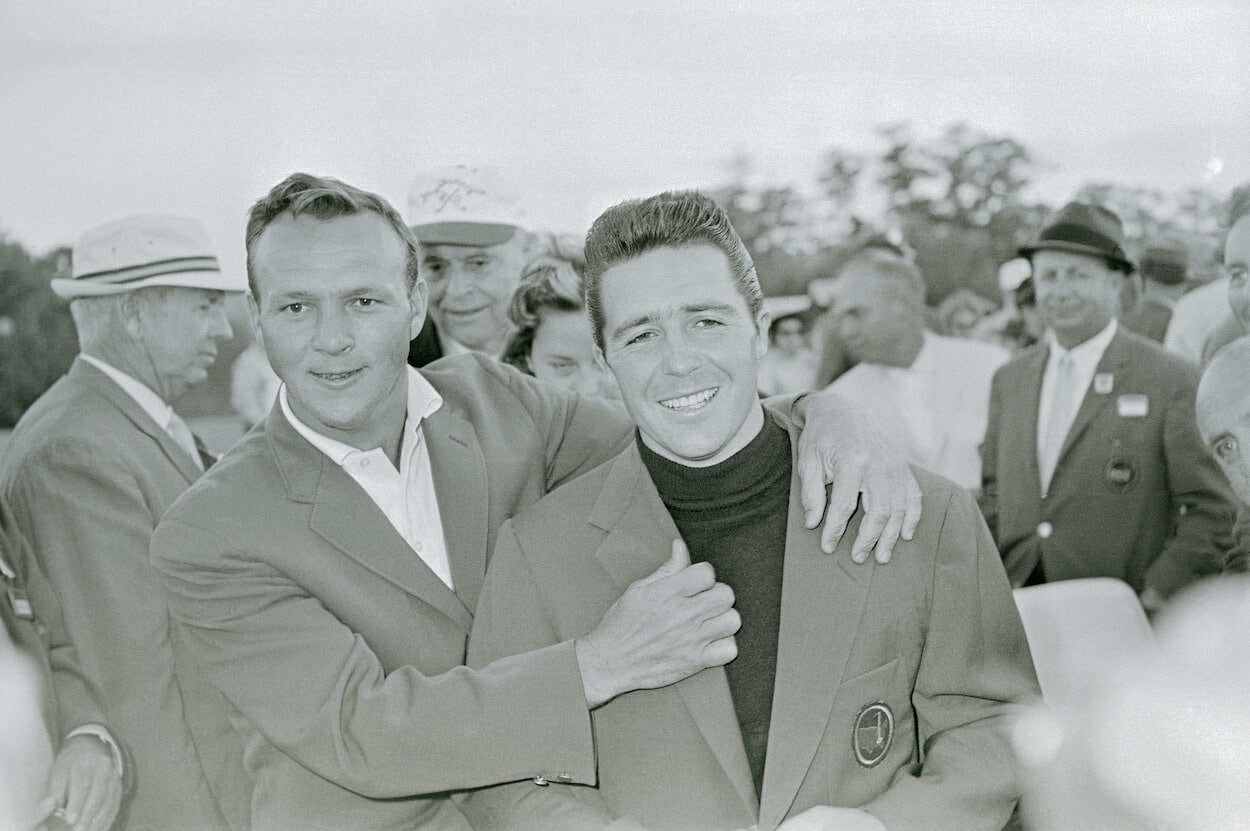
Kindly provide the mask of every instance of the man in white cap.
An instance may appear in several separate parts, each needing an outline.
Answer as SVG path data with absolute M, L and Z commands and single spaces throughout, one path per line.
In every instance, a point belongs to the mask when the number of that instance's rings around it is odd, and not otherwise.
M 429 285 L 429 323 L 413 342 L 409 362 L 419 366 L 441 356 L 475 350 L 497 359 L 511 330 L 507 315 L 508 304 L 531 254 L 532 236 L 524 227 L 525 214 L 515 193 L 494 168 L 454 166 L 424 172 L 415 179 L 409 189 L 409 223 L 423 250 L 422 272 Z
M 217 342 L 233 335 L 223 307 L 226 293 L 244 291 L 244 280 L 221 272 L 213 247 L 200 222 L 180 217 L 136 216 L 104 224 L 85 233 L 74 246 L 72 277 L 52 280 L 53 291 L 69 300 L 81 350 L 70 369 L 26 413 L 16 427 L 0 470 L 0 497 L 11 507 L 15 524 L 59 598 L 67 630 L 85 670 L 99 685 L 111 728 L 128 750 L 135 788 L 122 809 L 120 823 L 128 829 L 219 828 L 244 826 L 250 796 L 238 741 L 228 723 L 224 699 L 199 678 L 197 666 L 181 659 L 182 644 L 169 626 L 166 603 L 149 567 L 149 537 L 163 513 L 212 461 L 170 404 L 203 379 L 217 356 Z

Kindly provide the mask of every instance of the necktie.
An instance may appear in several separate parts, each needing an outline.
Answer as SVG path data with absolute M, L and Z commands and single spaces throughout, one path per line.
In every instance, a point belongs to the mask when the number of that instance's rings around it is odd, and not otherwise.
M 1071 355 L 1065 351 L 1058 357 L 1050 408 L 1044 437 L 1039 447 L 1039 466 L 1043 495 L 1047 492 L 1061 453 L 1062 448 L 1071 424 L 1071 417 L 1077 386 L 1075 368 Z
M 190 457 L 200 469 L 204 469 L 195 438 L 185 421 L 175 412 L 171 412 L 169 422 L 167 426 L 167 431 L 175 441 Z

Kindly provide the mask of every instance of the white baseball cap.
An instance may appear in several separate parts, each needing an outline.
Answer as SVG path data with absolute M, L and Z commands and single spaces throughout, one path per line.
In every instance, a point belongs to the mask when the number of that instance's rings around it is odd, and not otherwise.
M 493 167 L 471 167 L 461 165 L 443 167 L 423 172 L 416 177 L 410 186 L 408 195 L 409 223 L 419 241 L 426 244 L 440 244 L 485 246 L 501 244 L 511 239 L 519 228 L 525 228 L 525 214 L 517 194 Z
M 100 225 L 85 232 L 74 245 L 72 257 L 72 277 L 51 279 L 51 288 L 59 296 L 66 299 L 119 294 L 150 286 L 170 286 L 234 292 L 247 291 L 246 280 L 241 276 L 231 277 L 221 271 L 214 248 L 203 225 L 195 219 L 176 216 L 141 215 L 124 218 Z

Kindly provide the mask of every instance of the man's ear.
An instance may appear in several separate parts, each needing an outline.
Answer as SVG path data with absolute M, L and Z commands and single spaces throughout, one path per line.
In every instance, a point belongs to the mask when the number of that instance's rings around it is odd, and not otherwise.
M 254 334 L 258 334 L 261 332 L 260 321 L 260 312 L 258 304 L 252 292 L 248 291 L 246 294 L 246 305 L 250 323 Z
M 418 277 L 408 295 L 411 313 L 410 328 L 410 340 L 415 339 L 424 326 L 428 310 L 428 286 L 423 278 Z
M 139 340 L 143 334 L 143 317 L 140 300 L 137 292 L 128 292 L 122 296 L 118 309 L 127 333 L 133 340 Z
M 757 359 L 762 358 L 767 351 L 769 346 L 769 332 L 771 324 L 771 314 L 765 309 L 762 306 L 755 319 L 756 321 L 757 332 L 755 350 Z

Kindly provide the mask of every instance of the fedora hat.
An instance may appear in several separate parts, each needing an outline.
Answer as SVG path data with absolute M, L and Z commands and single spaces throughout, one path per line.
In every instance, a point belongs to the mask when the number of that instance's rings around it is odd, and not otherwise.
M 420 243 L 480 246 L 498 245 L 512 239 L 519 228 L 525 227 L 525 215 L 516 193 L 493 167 L 449 166 L 422 172 L 411 183 L 408 196 L 409 224 Z
M 1030 258 L 1038 250 L 1057 250 L 1097 257 L 1130 271 L 1134 270 L 1135 266 L 1125 253 L 1123 228 L 1120 219 L 1111 211 L 1100 206 L 1073 202 L 1064 206 L 1049 224 L 1043 228 L 1037 241 L 1032 245 L 1018 249 L 1020 256 Z
M 74 245 L 72 257 L 72 276 L 68 278 L 53 278 L 50 288 L 59 296 L 66 299 L 119 294 L 142 288 L 156 286 L 184 287 L 231 292 L 246 291 L 246 282 L 240 277 L 229 277 L 221 271 L 214 249 L 202 224 L 194 219 L 175 216 L 143 215 L 129 217 L 100 225 L 85 232 Z
M 1164 285 L 1176 285 L 1185 282 L 1188 269 L 1188 250 L 1183 246 L 1169 243 L 1148 246 L 1141 256 L 1140 269 L 1143 277 Z

